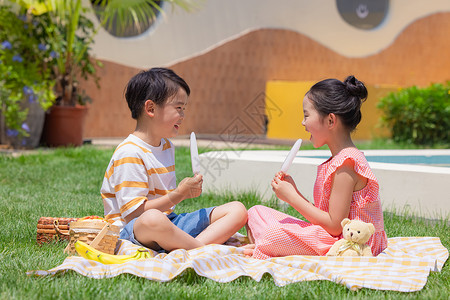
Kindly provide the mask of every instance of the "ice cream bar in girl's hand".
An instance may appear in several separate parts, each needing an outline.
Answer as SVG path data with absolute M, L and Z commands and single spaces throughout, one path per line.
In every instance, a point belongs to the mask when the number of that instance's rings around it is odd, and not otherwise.
M 297 152 L 298 152 L 302 142 L 302 139 L 298 139 L 293 146 L 287 156 L 281 168 L 281 172 L 286 173 L 288 173 L 287 172 L 293 161 L 296 156 Z
M 194 132 L 192 132 L 190 136 L 190 152 L 191 156 L 192 170 L 194 174 L 199 174 L 200 172 L 200 162 L 198 153 L 198 149 L 197 144 L 196 137 Z

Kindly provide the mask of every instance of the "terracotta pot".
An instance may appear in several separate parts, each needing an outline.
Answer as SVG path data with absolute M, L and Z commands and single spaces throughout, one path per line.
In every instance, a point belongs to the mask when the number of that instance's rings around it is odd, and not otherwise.
M 83 106 L 77 106 L 73 107 L 67 106 L 53 106 L 46 115 L 44 128 L 42 137 L 42 141 L 47 145 L 51 147 L 68 146 L 79 146 L 83 144 L 83 135 L 85 118 L 87 111 L 87 107 Z

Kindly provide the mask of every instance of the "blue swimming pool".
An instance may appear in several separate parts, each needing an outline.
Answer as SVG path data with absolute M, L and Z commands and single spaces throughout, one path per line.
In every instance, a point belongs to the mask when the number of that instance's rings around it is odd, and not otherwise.
M 369 162 L 390 163 L 403 164 L 426 165 L 444 167 L 450 167 L 450 155 L 366 155 L 366 157 Z M 321 158 L 326 159 L 330 157 L 326 156 L 303 156 L 301 157 Z

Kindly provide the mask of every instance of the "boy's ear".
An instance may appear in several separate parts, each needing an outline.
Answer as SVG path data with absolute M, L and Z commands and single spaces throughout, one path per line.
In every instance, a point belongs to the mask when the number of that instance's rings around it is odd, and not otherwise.
M 154 115 L 155 109 L 156 104 L 151 100 L 146 100 L 144 105 L 144 109 L 145 113 L 151 117 L 155 116 Z

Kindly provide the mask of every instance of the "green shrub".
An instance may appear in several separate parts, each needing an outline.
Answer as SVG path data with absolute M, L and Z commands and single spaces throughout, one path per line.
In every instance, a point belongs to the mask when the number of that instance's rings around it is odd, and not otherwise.
M 445 84 L 433 84 L 425 88 L 419 88 L 414 86 L 391 93 L 387 96 L 381 99 L 377 107 L 382 110 L 383 114 L 381 121 L 382 125 L 386 126 L 390 129 L 393 140 L 399 143 L 412 143 L 418 145 L 450 144 L 450 138 L 449 134 L 450 126 L 450 81 Z

